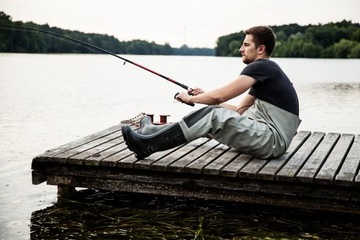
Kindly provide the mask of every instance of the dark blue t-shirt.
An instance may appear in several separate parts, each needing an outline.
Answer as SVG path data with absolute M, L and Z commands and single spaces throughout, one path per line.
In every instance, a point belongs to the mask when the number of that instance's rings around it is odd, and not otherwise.
M 299 116 L 299 104 L 297 94 L 290 80 L 278 65 L 278 64 L 268 59 L 260 59 L 251 63 L 245 67 L 241 73 L 241 75 L 246 75 L 251 77 L 255 79 L 256 83 L 252 86 L 249 92 L 254 97 L 267 102 L 287 111 Z

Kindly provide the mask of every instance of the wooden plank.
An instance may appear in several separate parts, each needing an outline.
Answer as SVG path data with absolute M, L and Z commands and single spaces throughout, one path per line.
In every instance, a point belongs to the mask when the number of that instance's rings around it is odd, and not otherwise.
M 121 130 L 121 123 L 120 125 L 116 125 L 106 129 L 90 135 L 84 137 L 65 144 L 55 148 L 48 150 L 42 154 L 37 157 L 36 161 L 46 158 L 52 157 L 58 154 L 80 146 L 89 142 L 96 140 L 105 136 Z
M 66 163 L 69 156 L 74 155 L 83 151 L 91 149 L 93 147 L 97 146 L 97 144 L 101 145 L 101 144 L 114 139 L 119 138 L 120 141 L 123 141 L 121 130 L 121 125 L 117 125 L 116 131 L 114 131 L 113 127 L 110 128 L 105 131 L 101 131 L 99 135 L 93 135 L 95 134 L 89 135 L 90 136 L 83 138 L 87 140 L 76 146 L 74 145 L 68 149 L 63 151 L 58 152 L 52 156 L 50 156 L 46 157 L 48 162 L 49 161 L 61 163 Z M 83 161 L 80 159 L 77 160 L 73 160 L 72 164 L 83 164 Z M 136 125 L 131 125 L 132 129 L 136 130 L 138 126 Z M 114 132 L 109 132 L 112 131 Z
M 330 133 L 326 135 L 324 139 L 316 149 L 305 164 L 304 165 L 296 176 L 294 181 L 297 181 L 305 183 L 313 183 L 314 178 L 320 169 L 326 159 L 329 155 L 331 151 L 340 137 L 340 133 Z
M 331 153 L 321 168 L 319 172 L 316 176 L 314 180 L 314 183 L 330 185 L 334 183 L 334 180 L 339 169 L 348 152 L 351 145 L 354 139 L 354 135 L 352 134 L 343 134 L 339 140 Z
M 68 187 L 90 187 L 94 189 L 100 189 L 114 191 L 130 192 L 182 197 L 187 198 L 194 198 L 208 200 L 236 202 L 239 203 L 246 203 L 272 205 L 285 207 L 311 209 L 349 213 L 356 214 L 360 214 L 360 201 L 347 200 L 343 201 L 335 198 L 335 196 L 331 198 L 318 198 L 318 192 L 305 198 L 293 192 L 294 187 L 284 184 L 277 193 L 273 194 L 261 191 L 265 187 L 263 184 L 251 186 L 243 182 L 237 185 L 232 182 L 223 182 L 226 186 L 230 185 L 230 188 L 219 188 L 219 179 L 215 179 L 205 182 L 194 180 L 192 184 L 187 184 L 186 179 L 178 178 L 175 175 L 169 182 L 169 176 L 160 177 L 152 176 L 150 177 L 144 176 L 138 179 L 127 179 L 127 175 L 124 180 L 115 178 L 104 179 L 97 176 L 91 178 L 87 178 L 72 176 L 54 176 L 50 175 L 47 182 L 50 185 L 64 185 Z M 237 188 L 240 184 L 245 187 Z M 307 192 L 312 193 L 310 188 Z
M 242 178 L 253 179 L 255 179 L 257 174 L 266 164 L 269 160 L 262 159 L 256 158 L 254 158 L 249 162 L 239 171 L 238 176 Z
M 100 165 L 100 157 L 96 158 L 96 156 L 101 156 L 101 152 L 105 151 L 105 150 L 113 148 L 116 146 L 120 145 L 123 140 L 122 138 L 118 137 L 114 139 L 103 143 L 99 145 L 82 152 L 73 156 L 72 156 L 68 159 L 68 163 L 71 164 L 77 164 L 77 162 L 83 162 L 83 164 L 88 165 L 92 165 L 96 166 Z
M 168 166 L 177 160 L 190 153 L 200 147 L 210 139 L 204 138 L 200 138 L 189 143 L 184 146 L 177 151 L 172 153 L 161 159 L 160 160 L 153 163 L 150 168 L 151 170 L 162 171 L 166 171 L 168 170 Z
M 32 173 L 32 183 L 33 185 L 37 185 L 42 183 L 46 181 L 47 179 L 47 174 L 43 171 L 33 170 Z
M 218 176 L 195 175 L 189 179 L 189 174 L 173 174 L 169 172 L 165 172 L 137 171 L 135 175 L 133 171 L 124 171 L 124 169 L 115 169 L 100 167 L 94 167 L 90 166 L 85 168 L 82 165 L 67 165 L 59 167 L 50 167 L 47 180 L 47 184 L 66 185 L 73 187 L 85 187 L 97 189 L 125 191 L 158 194 L 162 195 L 168 193 L 174 196 L 179 196 L 194 197 L 208 199 L 214 198 L 221 200 L 256 203 L 263 204 L 275 204 L 280 206 L 303 207 L 309 209 L 312 203 L 316 203 L 319 209 L 328 210 L 329 206 L 324 203 L 331 203 L 331 206 L 337 211 L 345 206 L 352 213 L 354 209 L 359 213 L 360 196 L 360 192 L 353 189 L 334 186 L 319 186 L 299 184 L 295 182 L 291 184 L 280 182 L 258 181 L 249 181 L 245 179 L 229 178 Z M 256 195 L 258 196 L 256 202 L 251 201 Z M 171 193 L 166 190 L 173 189 Z M 236 198 L 235 196 L 241 196 L 241 198 Z M 304 203 L 299 205 L 299 201 Z M 192 191 L 193 195 L 189 195 Z
M 186 145 L 182 145 L 175 148 L 157 152 L 151 155 L 145 159 L 139 161 L 135 163 L 134 168 L 139 169 L 144 169 L 149 170 L 151 169 L 151 165 L 163 158 L 172 153 L 177 151 L 182 147 Z
M 99 146 L 105 143 L 115 139 L 120 138 L 121 134 L 122 133 L 118 131 L 111 134 L 104 136 L 93 141 L 91 141 L 87 143 L 62 153 L 60 153 L 52 157 L 53 160 L 54 158 L 56 162 L 64 161 L 64 160 L 68 162 L 69 164 L 73 164 L 82 165 L 83 163 L 83 159 L 72 159 L 70 158 L 76 155 L 77 155 L 86 151 L 91 151 L 91 149 Z
M 250 162 L 253 157 L 253 156 L 246 154 L 243 154 L 239 155 L 225 167 L 221 170 L 221 176 L 230 177 L 236 177 L 238 176 L 238 172 L 249 162 Z
M 273 159 L 266 164 L 260 171 L 257 175 L 257 179 L 263 180 L 274 181 L 276 175 L 280 170 L 302 145 L 307 139 L 311 134 L 309 131 L 301 131 L 295 135 L 288 148 L 285 154 L 278 158 L 274 159 Z
M 282 168 L 276 175 L 276 180 L 279 181 L 285 181 L 292 182 L 297 173 L 305 162 L 310 156 L 319 144 L 323 138 L 325 134 L 326 133 L 318 132 L 314 132 L 300 148 L 287 162 Z
M 117 162 L 117 167 L 124 168 L 134 168 L 134 164 L 138 161 L 139 161 L 135 156 L 135 154 L 132 154 L 122 159 Z
M 234 159 L 241 154 L 241 153 L 229 147 L 228 150 L 225 150 L 224 154 L 223 154 L 217 158 L 212 162 L 204 168 L 203 173 L 206 175 L 219 175 L 221 174 L 221 170 L 227 165 Z
M 222 144 L 218 143 L 215 147 L 193 162 L 186 166 L 185 167 L 185 172 L 196 174 L 202 174 L 204 168 L 209 164 L 215 160 L 219 158 L 230 148 Z
M 101 166 L 114 167 L 118 166 L 117 165 L 117 162 L 130 156 L 134 154 L 134 153 L 127 148 L 125 148 L 125 149 L 110 156 L 102 160 L 100 163 Z
M 355 179 L 354 184 L 356 187 L 360 187 L 360 171 L 358 171 L 358 173 Z
M 335 184 L 339 186 L 353 186 L 356 176 L 356 174 L 358 174 L 360 166 L 360 134 L 358 135 L 357 135 L 356 139 L 352 145 L 350 150 L 340 170 L 335 179 Z
M 132 168 L 143 169 L 147 169 L 149 170 L 151 165 L 155 162 L 175 151 L 179 151 L 180 148 L 184 146 L 185 145 L 182 145 L 177 147 L 163 151 L 160 151 L 153 154 L 149 156 L 145 159 L 138 160 L 135 156 L 135 154 L 131 155 L 128 156 L 118 161 L 117 166 L 123 168 Z
M 199 148 L 189 153 L 183 157 L 176 160 L 176 161 L 169 165 L 168 170 L 168 171 L 172 172 L 176 172 L 180 173 L 185 171 L 185 167 L 189 164 L 198 159 L 205 154 L 218 145 L 220 143 L 213 139 L 211 139 L 205 143 Z
M 101 152 L 99 152 L 85 159 L 85 165 L 94 165 L 88 162 L 96 161 L 99 160 L 101 165 L 101 161 L 117 153 L 126 149 L 127 147 L 125 142 L 123 142 L 119 144 L 105 150 Z

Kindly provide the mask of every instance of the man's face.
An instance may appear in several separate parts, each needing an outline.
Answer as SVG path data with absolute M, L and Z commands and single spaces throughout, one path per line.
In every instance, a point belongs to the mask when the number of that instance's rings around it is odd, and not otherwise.
M 249 35 L 246 35 L 244 40 L 243 43 L 243 44 L 239 50 L 242 55 L 242 61 L 246 64 L 248 64 L 254 61 L 258 58 L 258 52 L 254 42 L 253 41 L 253 36 L 248 34 Z

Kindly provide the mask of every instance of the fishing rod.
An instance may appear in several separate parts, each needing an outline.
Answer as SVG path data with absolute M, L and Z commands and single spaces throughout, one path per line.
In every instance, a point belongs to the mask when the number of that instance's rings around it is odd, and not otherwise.
M 6 25 L 0 26 L 0 28 L 11 30 L 23 31 L 41 33 L 54 37 L 61 40 L 65 40 L 70 43 L 83 47 L 95 52 L 109 54 L 119 59 L 123 60 L 125 65 L 126 62 L 156 75 L 166 80 L 183 88 L 188 91 L 192 89 L 186 85 L 179 82 L 171 78 L 161 74 L 157 72 L 139 64 L 130 60 L 115 54 L 115 53 L 109 51 L 88 43 L 54 32 L 45 30 L 39 28 L 35 28 L 26 26 L 13 25 L 7 24 Z M 180 93 L 176 93 L 174 97 L 176 100 L 176 96 Z M 194 106 L 193 102 L 192 104 L 187 104 L 193 106 Z

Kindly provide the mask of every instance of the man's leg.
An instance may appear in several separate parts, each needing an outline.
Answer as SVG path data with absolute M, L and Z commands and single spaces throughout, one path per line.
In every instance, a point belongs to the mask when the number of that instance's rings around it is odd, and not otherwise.
M 258 157 L 265 157 L 271 149 L 274 136 L 273 137 L 273 132 L 266 123 L 260 122 L 239 114 L 238 113 L 228 109 L 216 106 L 208 106 L 193 112 L 183 118 L 179 123 L 182 130 L 187 141 L 190 142 L 200 137 L 209 136 L 216 140 L 241 152 L 251 154 Z
M 129 149 L 133 151 L 138 159 L 143 159 L 155 152 L 167 150 L 183 144 L 187 142 L 181 129 L 178 123 L 174 123 L 169 125 L 158 131 L 152 134 L 148 135 L 139 134 L 135 132 L 128 126 L 122 126 L 122 132 L 123 136 Z
M 130 127 L 126 126 L 122 128 L 124 138 L 129 148 L 134 151 L 139 159 L 143 159 L 155 152 L 169 149 L 194 140 L 201 137 L 209 136 L 226 145 L 245 153 L 249 153 L 255 156 L 262 156 L 262 148 L 270 142 L 273 137 L 271 130 L 266 124 L 251 119 L 245 116 L 242 116 L 231 110 L 215 106 L 207 106 L 191 113 L 183 118 L 180 122 L 168 125 L 162 129 L 150 135 L 144 135 L 133 132 Z

